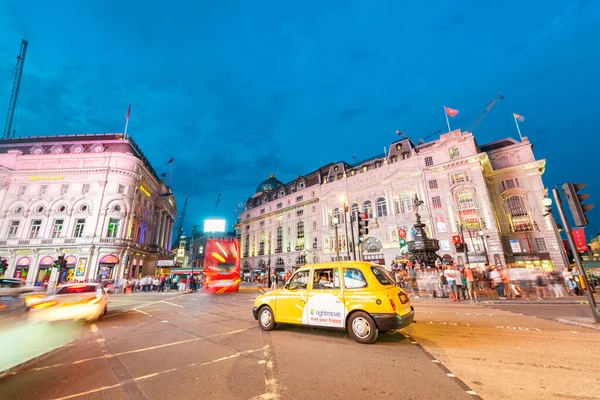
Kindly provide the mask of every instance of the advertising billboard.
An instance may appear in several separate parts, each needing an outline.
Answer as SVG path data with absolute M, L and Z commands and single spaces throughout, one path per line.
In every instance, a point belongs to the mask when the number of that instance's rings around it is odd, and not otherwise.
M 204 233 L 222 233 L 226 232 L 226 221 L 223 219 L 207 219 L 205 220 L 204 221 Z

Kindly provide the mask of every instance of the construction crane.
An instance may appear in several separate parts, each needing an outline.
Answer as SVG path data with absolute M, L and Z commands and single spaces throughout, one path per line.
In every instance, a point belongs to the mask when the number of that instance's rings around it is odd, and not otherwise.
M 498 102 L 504 98 L 504 97 L 501 92 L 497 98 L 496 98 L 486 105 L 480 112 L 475 119 L 469 126 L 467 129 L 467 131 L 472 133 L 475 128 L 487 115 Z
M 8 139 L 14 136 L 14 129 L 11 134 L 12 127 L 17 104 L 17 102 L 24 65 L 28 44 L 28 40 L 22 39 L 20 51 L 15 68 L 13 85 L 10 98 L 7 117 L 4 129 L 3 138 Z
M 217 208 L 220 202 L 221 194 L 222 193 L 219 193 L 217 198 L 213 213 L 213 216 L 217 216 L 216 215 Z

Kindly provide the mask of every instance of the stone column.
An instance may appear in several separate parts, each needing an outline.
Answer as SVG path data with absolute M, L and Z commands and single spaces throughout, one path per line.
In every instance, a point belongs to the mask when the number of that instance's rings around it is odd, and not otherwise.
M 156 219 L 156 225 L 154 231 L 155 231 L 154 238 L 154 244 L 159 247 L 161 247 L 162 227 L 163 227 L 162 212 L 159 212 Z

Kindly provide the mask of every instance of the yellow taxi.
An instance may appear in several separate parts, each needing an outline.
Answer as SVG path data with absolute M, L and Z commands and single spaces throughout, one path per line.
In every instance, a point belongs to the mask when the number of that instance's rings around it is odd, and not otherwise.
M 341 329 L 347 329 L 351 338 L 360 343 L 370 344 L 375 342 L 379 332 L 391 332 L 408 326 L 413 322 L 414 310 L 406 293 L 398 286 L 385 268 L 374 263 L 359 261 L 346 261 L 312 264 L 302 267 L 293 274 L 283 288 L 264 293 L 256 298 L 253 310 L 253 314 L 261 329 L 269 331 L 275 328 L 276 324 L 290 324 Z

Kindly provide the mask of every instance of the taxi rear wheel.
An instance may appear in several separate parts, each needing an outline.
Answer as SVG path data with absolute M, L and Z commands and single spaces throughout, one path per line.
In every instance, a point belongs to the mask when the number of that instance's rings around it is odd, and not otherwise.
M 258 317 L 259 325 L 263 330 L 267 331 L 271 331 L 275 326 L 275 322 L 273 313 L 272 309 L 268 306 L 263 306 L 259 311 Z
M 348 324 L 347 326 L 348 332 L 352 339 L 361 344 L 371 344 L 376 341 L 378 334 L 378 330 L 375 322 L 369 314 L 361 311 L 359 311 L 352 314 L 348 320 Z

